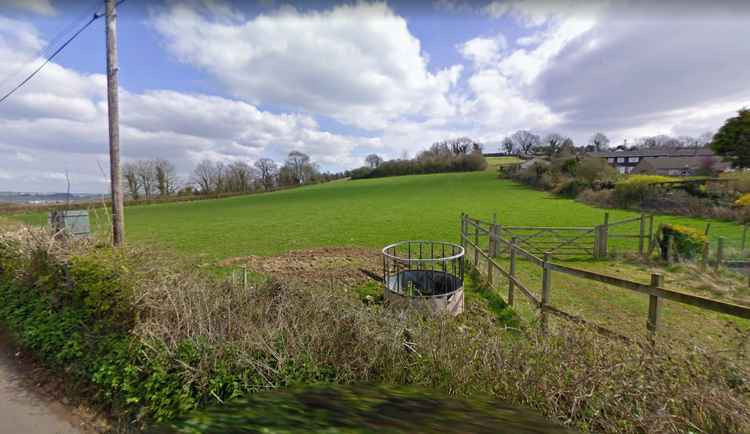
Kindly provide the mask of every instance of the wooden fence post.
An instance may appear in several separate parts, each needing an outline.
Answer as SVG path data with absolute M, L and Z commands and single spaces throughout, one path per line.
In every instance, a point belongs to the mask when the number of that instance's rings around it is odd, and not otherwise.
M 608 235 L 609 217 L 609 213 L 605 211 L 604 218 L 604 222 L 601 228 L 602 233 L 600 236 L 601 247 L 600 248 L 600 254 L 602 258 L 606 258 L 608 255 Z
M 516 243 L 516 237 L 512 237 L 510 246 L 509 247 L 509 275 L 515 279 L 516 259 L 515 245 Z M 512 279 L 509 279 L 508 296 L 507 302 L 509 306 L 513 306 L 514 302 L 514 283 Z
M 540 311 L 540 316 L 542 329 L 545 334 L 548 330 L 548 321 L 545 309 L 549 303 L 549 299 L 551 287 L 551 270 L 548 265 L 551 254 L 545 251 L 544 256 L 542 284 L 542 291 Z
M 649 333 L 649 338 L 653 344 L 655 341 L 656 334 L 658 330 L 660 305 L 660 301 L 659 297 L 653 295 L 649 295 L 649 306 L 647 326 Z M 661 288 L 663 285 L 663 275 L 655 273 L 651 275 L 651 286 L 655 288 Z
M 641 214 L 639 232 L 639 253 L 642 258 L 644 254 L 644 248 L 645 226 L 645 214 Z
M 243 290 L 246 290 L 248 285 L 248 281 L 247 266 L 245 265 L 244 264 L 242 268 L 243 270 Z
M 649 228 L 648 230 L 649 244 L 648 248 L 650 253 L 652 250 L 652 246 L 654 233 L 654 216 L 650 214 L 649 219 Z
M 724 259 L 724 251 L 725 237 L 719 237 L 718 242 L 717 255 L 717 259 L 715 267 L 717 271 L 719 269 Z
M 488 238 L 489 239 L 488 244 L 488 255 L 492 258 L 497 257 L 497 242 L 496 238 L 498 234 L 497 233 L 497 214 L 493 213 L 492 219 L 492 223 L 490 227 L 490 232 Z
M 707 241 L 704 243 L 702 255 L 701 270 L 704 271 L 706 270 L 709 258 L 710 246 L 709 242 Z
M 461 212 L 460 217 L 460 242 L 461 246 L 465 248 L 466 247 L 465 242 L 465 216 L 464 212 Z
M 594 259 L 598 259 L 601 258 L 600 249 L 601 244 L 600 240 L 601 234 L 600 226 L 596 226 L 594 232 L 594 242 L 593 253 Z

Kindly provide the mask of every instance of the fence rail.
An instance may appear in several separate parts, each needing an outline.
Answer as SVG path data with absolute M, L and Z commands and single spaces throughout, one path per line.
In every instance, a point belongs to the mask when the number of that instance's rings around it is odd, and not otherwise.
M 659 274 L 652 274 L 650 284 L 641 283 L 554 263 L 550 252 L 546 252 L 540 257 L 520 246 L 518 237 L 514 237 L 509 240 L 501 236 L 504 232 L 499 229 L 494 217 L 492 222 L 484 222 L 461 213 L 461 243 L 467 250 L 466 258 L 472 258 L 476 268 L 485 274 L 492 283 L 492 275 L 497 272 L 508 280 L 507 303 L 513 306 L 516 288 L 538 309 L 542 325 L 546 329 L 548 313 L 572 321 L 591 325 L 602 334 L 623 339 L 628 338 L 577 316 L 566 312 L 550 304 L 550 295 L 553 289 L 552 280 L 552 273 L 561 273 L 591 281 L 600 282 L 620 288 L 645 294 L 650 298 L 646 328 L 653 338 L 659 329 L 659 321 L 661 300 L 664 299 L 750 320 L 750 307 L 741 306 L 686 293 L 670 290 L 663 287 L 663 277 Z M 524 258 L 542 269 L 542 279 L 541 298 L 537 297 L 516 275 L 517 257 Z M 503 269 L 493 257 L 497 256 L 499 246 L 503 246 L 508 252 L 509 262 L 508 269 Z M 640 235 L 645 234 L 646 217 L 642 216 L 618 223 L 640 221 Z M 480 234 L 487 236 L 487 249 L 483 249 L 479 241 Z M 487 267 L 483 271 L 480 256 Z M 468 247 L 473 250 L 473 255 L 468 255 Z M 651 219 L 649 232 L 653 230 L 653 223 Z M 643 249 L 643 237 L 639 246 Z M 602 225 L 606 228 L 611 226 Z

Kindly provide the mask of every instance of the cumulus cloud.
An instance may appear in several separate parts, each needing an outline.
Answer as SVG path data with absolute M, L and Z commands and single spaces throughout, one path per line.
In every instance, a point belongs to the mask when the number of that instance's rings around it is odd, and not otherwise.
M 227 18 L 190 4 L 176 3 L 154 15 L 153 22 L 156 29 L 164 36 L 168 49 L 180 60 L 208 71 L 220 80 L 232 94 L 256 104 L 271 103 L 336 119 L 347 124 L 370 129 L 381 129 L 391 121 L 407 115 L 442 116 L 451 114 L 453 108 L 446 95 L 460 78 L 461 66 L 457 65 L 434 72 L 430 72 L 419 40 L 410 33 L 405 19 L 397 15 L 384 3 L 359 2 L 352 5 L 340 5 L 325 11 L 301 12 L 292 7 L 283 7 L 248 20 L 238 17 Z
M 5 0 L 6 3 L 5 7 L 20 9 L 48 16 L 56 14 L 56 10 L 52 5 L 50 0 Z M 1 6 L 0 10 L 2 10 Z
M 338 135 L 323 131 L 312 116 L 296 113 L 271 113 L 246 102 L 217 96 L 160 90 L 137 93 L 121 88 L 121 151 L 124 159 L 167 158 L 173 161 L 183 175 L 187 175 L 197 161 L 204 158 L 228 161 L 238 159 L 252 161 L 262 156 L 280 159 L 293 149 L 309 153 L 314 160 L 333 168 L 351 167 L 361 163 L 354 152 L 360 146 L 378 147 L 379 140 Z M 106 77 L 100 74 L 84 74 L 51 62 L 45 69 L 43 80 L 33 80 L 0 106 L 0 153 L 11 158 L 3 158 L 2 167 L 12 182 L 0 185 L 0 189 L 36 189 L 43 185 L 55 186 L 55 178 L 48 175 L 71 170 L 71 179 L 77 180 L 79 189 L 87 191 L 103 189 L 105 177 L 101 172 L 100 163 L 107 161 L 108 142 L 106 96 Z M 38 62 L 34 55 L 44 44 L 33 27 L 26 23 L 0 17 L 0 77 L 13 72 L 30 61 Z
M 503 34 L 499 34 L 491 38 L 486 38 L 480 37 L 472 39 L 462 44 L 458 47 L 461 54 L 467 59 L 473 62 L 476 66 L 481 67 L 489 65 L 498 62 L 502 51 L 507 48 L 507 42 Z

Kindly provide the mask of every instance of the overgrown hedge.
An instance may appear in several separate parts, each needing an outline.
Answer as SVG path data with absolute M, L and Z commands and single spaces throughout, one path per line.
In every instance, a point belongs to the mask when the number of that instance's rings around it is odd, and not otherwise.
M 698 230 L 690 227 L 674 224 L 661 225 L 661 233 L 662 243 L 666 243 L 669 239 L 680 258 L 691 259 L 699 257 L 702 253 L 707 242 L 708 238 L 705 234 Z
M 54 241 L 46 233 L 22 230 L 12 234 L 0 233 L 0 324 L 48 366 L 89 391 L 94 400 L 141 422 L 168 420 L 195 407 L 230 401 L 245 394 L 303 384 L 327 383 L 340 384 L 365 383 L 420 386 L 464 397 L 482 393 L 530 408 L 579 430 L 615 433 L 644 432 L 747 432 L 750 428 L 750 373 L 745 362 L 690 347 L 646 347 L 609 340 L 581 327 L 559 322 L 551 334 L 541 335 L 533 325 L 521 325 L 486 288 L 467 295 L 467 313 L 457 318 L 397 312 L 379 304 L 365 304 L 345 291 L 289 287 L 271 282 L 246 289 L 223 283 L 165 255 L 133 249 L 112 250 L 105 244 Z
M 360 179 L 407 175 L 455 172 L 478 171 L 486 169 L 487 165 L 486 159 L 478 151 L 466 154 L 454 154 L 434 156 L 427 158 L 403 159 L 385 161 L 375 168 L 363 167 L 350 172 L 351 179 Z

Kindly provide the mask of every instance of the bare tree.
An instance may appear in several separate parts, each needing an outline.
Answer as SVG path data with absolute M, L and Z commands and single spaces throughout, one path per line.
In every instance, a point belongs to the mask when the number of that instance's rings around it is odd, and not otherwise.
M 246 163 L 241 161 L 235 161 L 227 167 L 227 172 L 226 176 L 227 180 L 227 187 L 228 191 L 237 192 L 244 192 L 251 191 L 254 183 L 256 169 L 255 169 Z
M 258 169 L 261 182 L 265 190 L 269 191 L 273 189 L 275 183 L 275 179 L 278 173 L 278 167 L 274 161 L 268 158 L 261 158 L 254 163 L 254 166 Z
M 381 157 L 376 154 L 369 154 L 365 159 L 365 161 L 369 167 L 373 168 L 377 168 L 380 164 L 382 164 L 383 160 Z
M 144 196 L 146 199 L 150 199 L 157 189 L 157 184 L 156 167 L 153 160 L 140 160 L 136 162 L 136 174 L 139 180 L 139 182 L 143 190 Z
M 513 140 L 509 137 L 505 137 L 502 142 L 501 147 L 505 150 L 506 154 L 512 154 L 514 150 L 514 144 Z
M 553 155 L 559 151 L 563 143 L 565 142 L 566 138 L 561 135 L 557 133 L 550 133 L 545 137 L 543 142 L 547 149 L 549 155 Z
M 131 198 L 136 200 L 139 199 L 141 186 L 139 178 L 137 172 L 137 167 L 135 163 L 131 162 L 125 163 L 122 167 L 122 171 L 124 179 L 125 179 L 129 194 Z
M 203 193 L 206 194 L 211 192 L 214 185 L 214 180 L 216 176 L 215 171 L 216 169 L 214 163 L 209 160 L 203 160 L 194 168 L 192 176 L 192 181 L 197 185 L 199 190 Z
M 514 148 L 519 149 L 525 154 L 529 154 L 532 149 L 540 144 L 540 137 L 526 130 L 519 130 L 511 135 L 510 138 L 514 144 Z
M 682 147 L 682 142 L 678 139 L 667 135 L 663 135 L 650 136 L 639 138 L 636 142 L 636 146 L 640 148 L 675 148 Z
M 482 144 L 468 137 L 460 137 L 458 138 L 445 140 L 434 143 L 430 149 L 434 151 L 439 151 L 435 154 L 441 154 L 444 150 L 455 155 L 467 154 L 471 152 L 481 152 L 483 148 Z
M 156 186 L 160 196 L 168 196 L 174 194 L 177 189 L 177 179 L 175 167 L 172 163 L 164 159 L 156 159 L 153 163 L 155 168 Z
M 610 142 L 609 138 L 605 134 L 598 132 L 591 137 L 589 142 L 594 147 L 596 151 L 600 151 L 608 146 Z
M 305 183 L 305 166 L 310 163 L 310 157 L 306 154 L 296 150 L 289 153 L 285 164 L 288 166 L 291 172 L 294 182 L 301 184 Z

